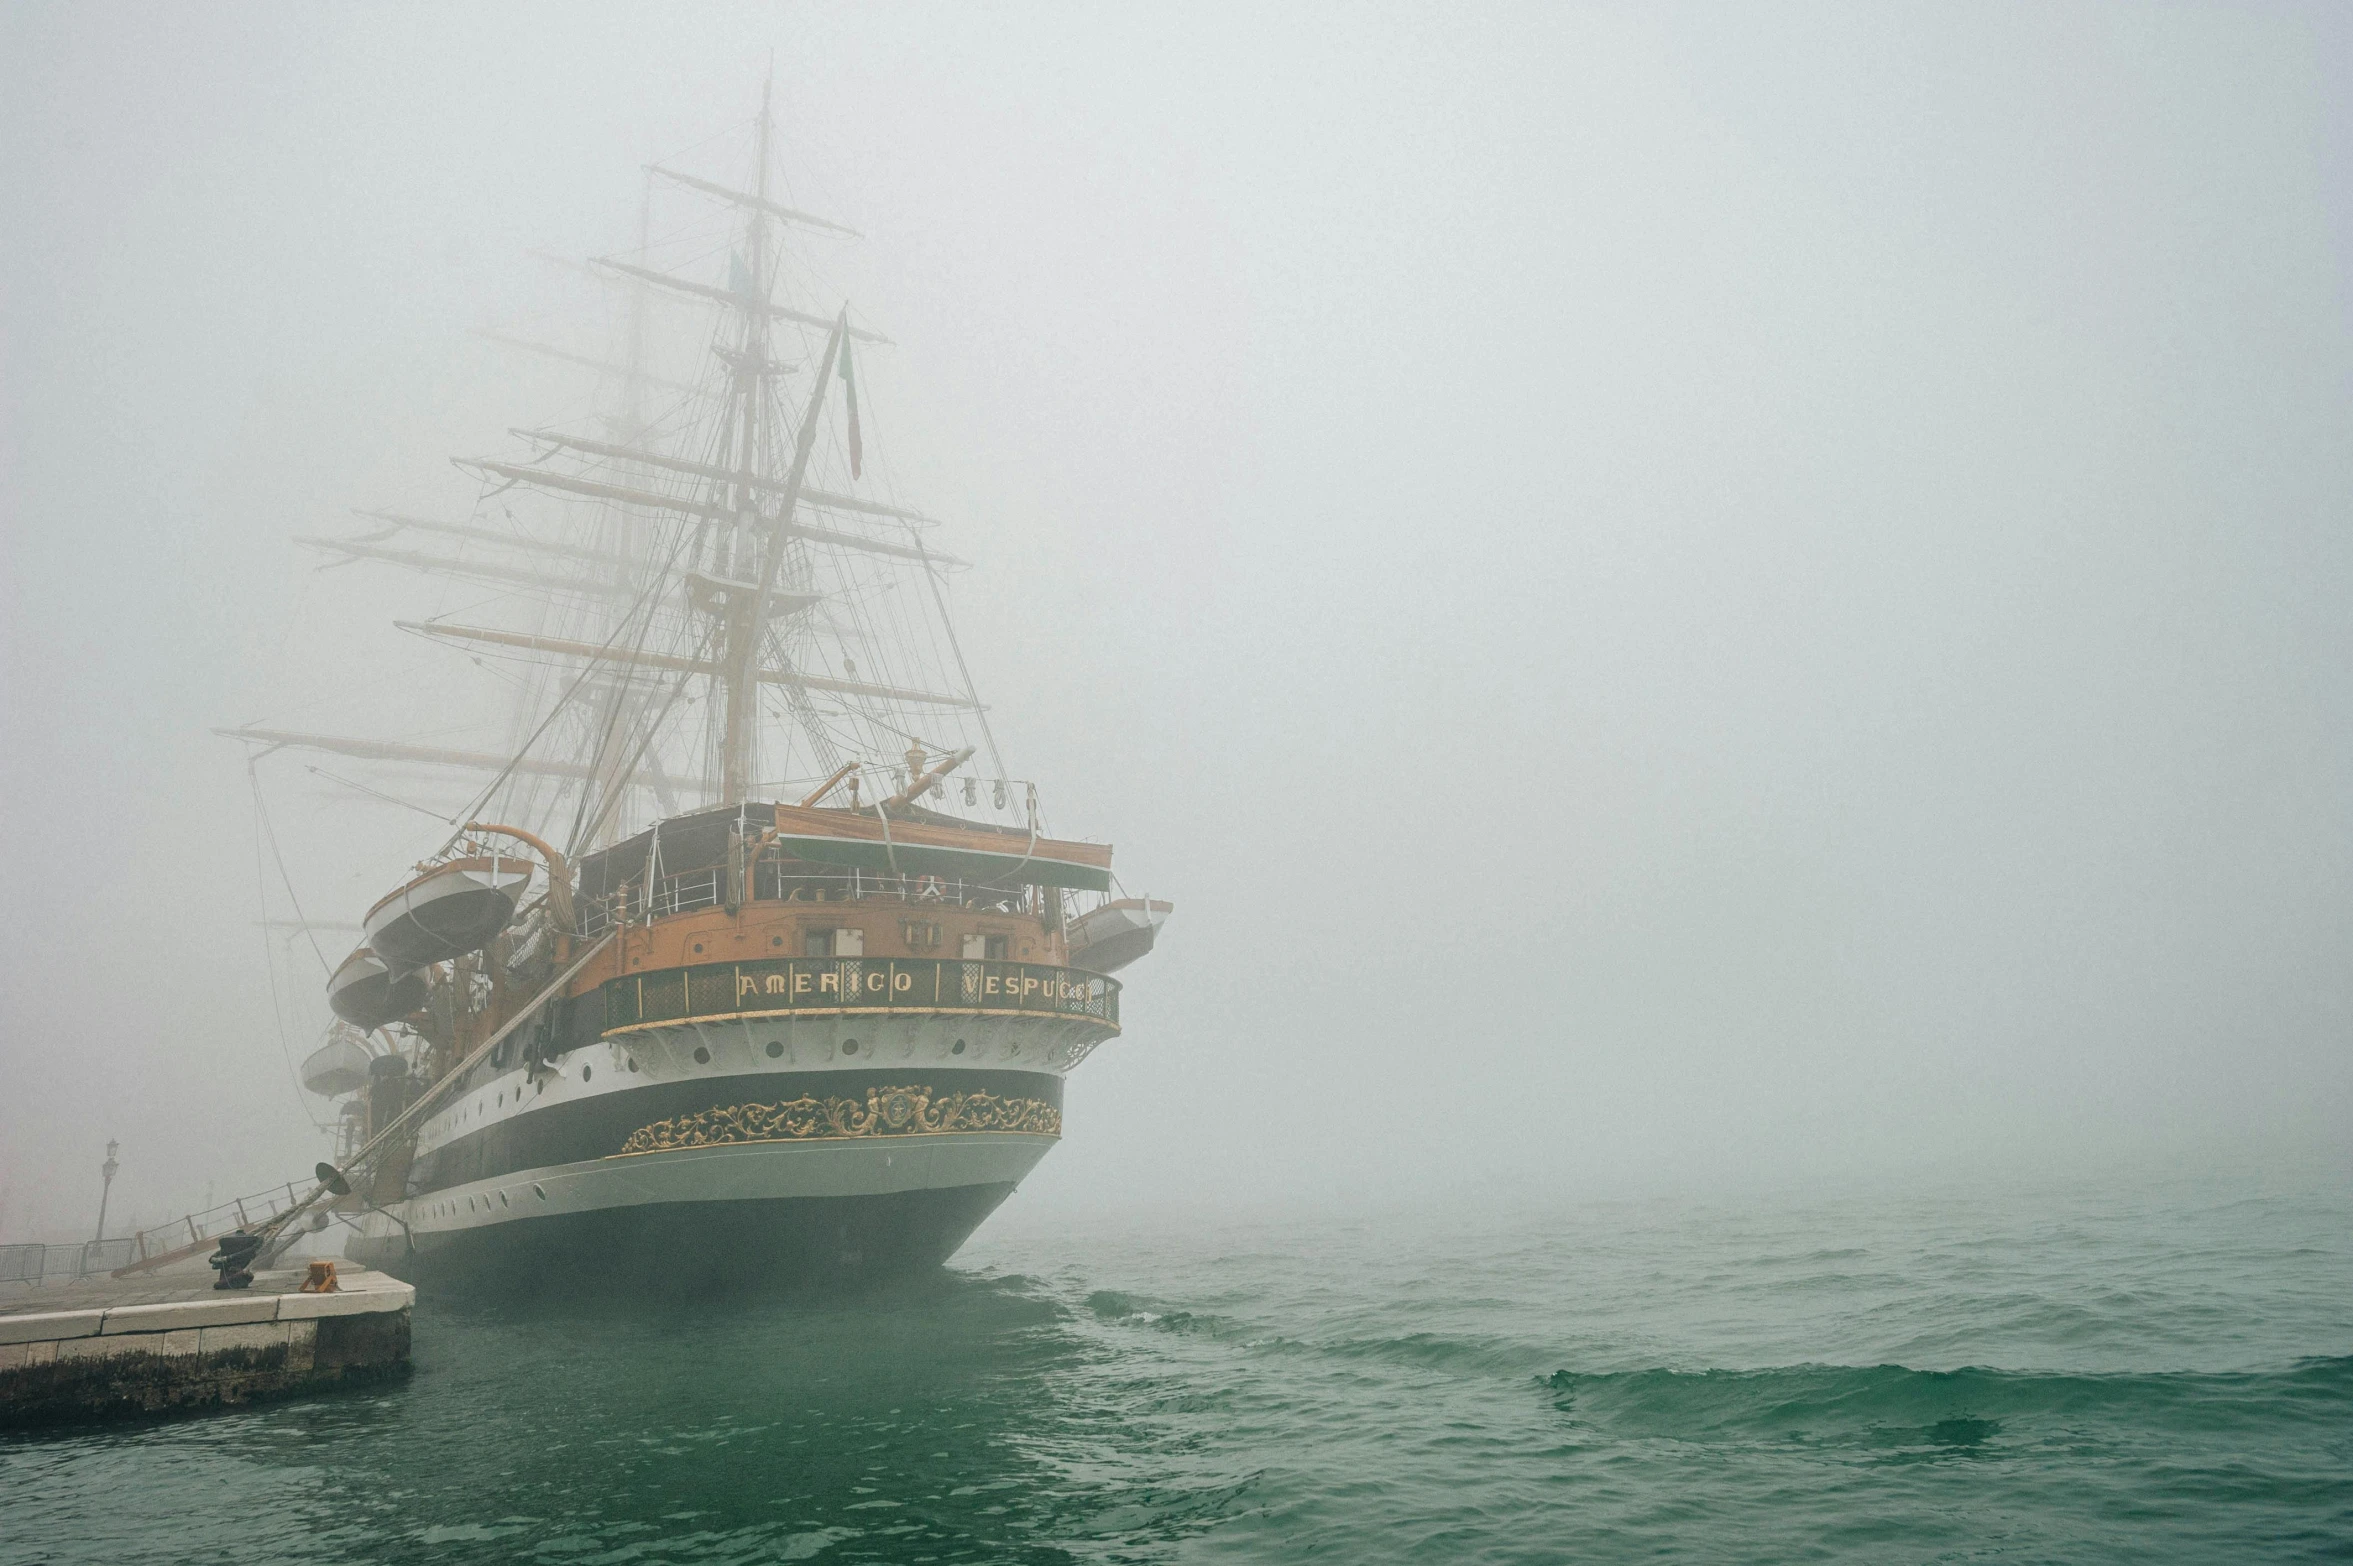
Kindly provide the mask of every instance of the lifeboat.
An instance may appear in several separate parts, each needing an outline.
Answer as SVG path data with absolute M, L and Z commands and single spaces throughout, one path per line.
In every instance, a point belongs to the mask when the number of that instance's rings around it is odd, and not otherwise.
M 429 985 L 424 973 L 410 968 L 395 973 L 370 947 L 362 946 L 349 955 L 328 980 L 329 1005 L 338 1017 L 364 1031 L 381 1027 L 424 1006 Z
M 1072 922 L 1068 932 L 1070 965 L 1099 973 L 1111 973 L 1146 955 L 1153 947 L 1159 929 L 1174 910 L 1171 902 L 1149 899 L 1124 898 L 1110 901 Z
M 406 970 L 452 959 L 483 948 L 508 925 L 533 874 L 532 863 L 523 859 L 486 855 L 448 861 L 431 867 L 375 904 L 362 920 L 367 945 L 388 962 Z
M 303 1088 L 322 1097 L 337 1097 L 354 1092 L 366 1085 L 371 1057 L 358 1034 L 350 1028 L 337 1026 L 326 1043 L 303 1061 L 299 1073 Z

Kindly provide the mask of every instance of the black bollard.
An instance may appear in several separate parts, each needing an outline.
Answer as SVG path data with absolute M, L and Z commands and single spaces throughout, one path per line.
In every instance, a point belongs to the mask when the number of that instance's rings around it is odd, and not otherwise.
M 210 1258 L 210 1265 L 222 1274 L 214 1286 L 216 1290 L 242 1289 L 250 1286 L 253 1280 L 251 1265 L 263 1243 L 260 1236 L 238 1231 L 220 1236 L 218 1251 Z

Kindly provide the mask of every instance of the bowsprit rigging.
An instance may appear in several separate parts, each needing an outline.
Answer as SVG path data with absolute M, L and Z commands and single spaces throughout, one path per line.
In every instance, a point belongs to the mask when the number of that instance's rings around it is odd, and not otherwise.
M 625 342 L 581 351 L 490 333 L 594 373 L 620 399 L 583 432 L 519 423 L 512 450 L 457 459 L 480 489 L 472 515 L 363 510 L 364 534 L 299 540 L 333 559 L 466 586 L 467 605 L 394 624 L 499 676 L 512 697 L 505 749 L 422 723 L 403 738 L 255 726 L 232 730 L 255 754 L 311 749 L 442 778 L 484 777 L 439 843 L 360 914 L 362 938 L 327 980 L 335 1029 L 304 1069 L 311 1090 L 344 1099 L 339 1153 L 306 1204 L 342 1217 L 358 1258 L 408 1276 L 825 1282 L 944 1261 L 1061 1136 L 1065 1076 L 1120 1029 L 1120 982 L 1109 975 L 1151 949 L 1171 904 L 1121 895 L 1108 846 L 1049 833 L 1035 784 L 1009 775 L 950 619 L 941 521 L 867 481 L 881 447 L 854 399 L 886 337 L 837 300 L 795 297 L 796 248 L 858 237 L 773 195 L 772 123 L 765 91 L 744 179 L 649 167 L 636 254 L 594 258 L 586 273 L 627 298 Z M 702 259 L 678 270 L 651 221 L 658 194 L 690 208 L 679 232 Z

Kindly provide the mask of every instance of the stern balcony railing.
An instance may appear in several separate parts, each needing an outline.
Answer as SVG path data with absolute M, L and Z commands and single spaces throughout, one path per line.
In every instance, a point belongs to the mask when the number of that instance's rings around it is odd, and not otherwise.
M 755 901 L 821 904 L 876 901 L 1036 916 L 1041 912 L 1036 889 L 1025 886 L 1010 888 L 936 877 L 850 870 L 809 871 L 787 867 L 794 863 L 763 854 L 754 869 L 751 883 Z M 639 923 L 720 905 L 724 900 L 725 867 L 708 867 L 656 877 L 650 898 L 643 884 L 632 882 L 609 898 L 582 901 L 577 914 L 580 935 L 593 938 L 618 923 Z

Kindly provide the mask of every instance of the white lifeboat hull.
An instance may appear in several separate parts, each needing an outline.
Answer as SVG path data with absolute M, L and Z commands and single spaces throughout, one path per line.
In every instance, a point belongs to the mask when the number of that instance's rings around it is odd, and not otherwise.
M 366 1084 L 371 1056 L 356 1034 L 344 1028 L 337 1028 L 327 1042 L 303 1060 L 300 1070 L 301 1082 L 305 1089 L 322 1097 L 333 1098 L 356 1092 Z
M 1159 930 L 1173 911 L 1172 902 L 1131 898 L 1111 901 L 1076 920 L 1068 930 L 1069 960 L 1073 966 L 1106 975 L 1137 960 L 1152 950 Z
M 362 923 L 368 946 L 388 962 L 403 968 L 423 967 L 481 949 L 508 926 L 533 873 L 528 860 L 485 856 L 451 861 L 433 867 L 373 906 Z
M 425 974 L 414 969 L 395 971 L 369 947 L 362 946 L 348 956 L 327 982 L 329 1003 L 336 1015 L 357 1028 L 371 1031 L 422 1008 L 428 995 L 428 982 Z

